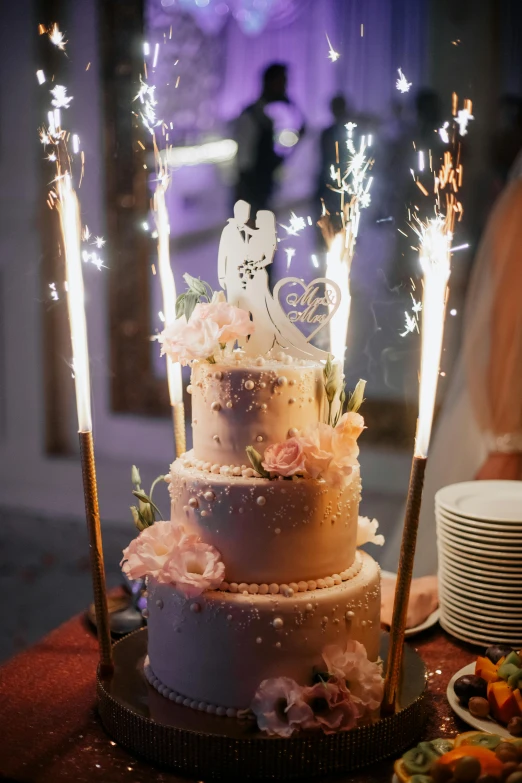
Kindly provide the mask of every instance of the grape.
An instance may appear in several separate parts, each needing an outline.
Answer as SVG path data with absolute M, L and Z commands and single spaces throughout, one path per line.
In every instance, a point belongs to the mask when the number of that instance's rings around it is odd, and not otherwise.
M 478 697 L 487 698 L 487 682 L 482 678 L 475 675 L 464 675 L 457 679 L 454 684 L 454 690 L 456 695 L 463 705 L 467 707 L 470 699 L 474 697 Z

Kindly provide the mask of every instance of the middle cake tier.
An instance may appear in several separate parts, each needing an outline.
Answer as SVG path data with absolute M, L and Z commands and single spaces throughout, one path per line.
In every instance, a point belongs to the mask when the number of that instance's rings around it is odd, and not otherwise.
M 171 519 L 184 525 L 187 532 L 197 533 L 205 543 L 213 545 L 219 552 L 225 567 L 225 578 L 228 583 L 256 585 L 275 589 L 275 585 L 292 585 L 292 589 L 314 589 L 303 584 L 332 577 L 335 582 L 348 578 L 347 570 L 355 561 L 358 514 L 361 489 L 359 470 L 355 468 L 346 486 L 335 487 L 314 479 L 271 480 L 261 478 L 215 474 L 195 468 L 192 463 L 192 452 L 173 462 L 168 479 L 171 502 Z

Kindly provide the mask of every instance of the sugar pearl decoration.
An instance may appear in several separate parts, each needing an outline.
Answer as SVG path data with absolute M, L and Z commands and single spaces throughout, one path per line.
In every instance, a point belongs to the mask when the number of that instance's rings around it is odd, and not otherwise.
M 305 611 L 308 612 L 312 612 L 313 610 L 313 606 L 311 603 L 307 603 L 305 606 Z
M 263 442 L 263 436 L 259 435 L 256 437 L 256 441 L 259 442 Z
M 262 389 L 266 388 L 266 383 L 264 382 L 260 382 L 259 385 L 260 388 Z
M 260 409 L 263 411 L 266 411 L 267 409 L 267 405 L 264 403 L 260 405 Z
M 221 409 L 221 405 L 219 402 L 215 401 L 211 403 L 211 409 L 216 412 L 220 411 Z
M 245 389 L 249 390 L 249 391 L 254 389 L 254 382 L 251 380 L 247 380 L 245 383 Z
M 215 442 L 219 442 L 219 440 L 220 440 L 218 435 L 216 434 L 215 433 L 212 437 Z
M 273 594 L 275 594 L 279 592 L 279 585 L 275 583 L 271 583 L 268 588 L 270 593 Z
M 213 491 L 209 490 L 204 493 L 204 497 L 206 501 L 211 502 L 215 499 L 215 494 Z
M 287 379 L 285 376 L 281 376 L 279 377 L 278 377 L 276 382 L 278 386 L 282 386 L 281 387 L 287 384 Z
M 228 402 L 227 400 L 226 406 L 229 410 L 230 409 L 233 407 L 233 404 L 231 400 L 229 400 Z
M 264 595 L 266 595 L 269 591 L 269 586 L 265 583 L 261 583 L 263 584 L 259 585 L 259 594 Z
M 193 388 L 191 384 L 190 383 L 187 387 L 187 392 L 188 394 L 192 394 Z
M 299 592 L 304 592 L 308 590 L 308 586 L 307 582 L 303 581 L 300 581 L 298 584 L 298 588 Z
M 201 606 L 199 603 L 195 602 L 190 605 L 190 610 L 195 613 L 199 613 L 201 610 Z
M 221 381 L 223 377 L 223 373 L 221 371 L 218 371 L 214 372 L 213 376 L 216 380 Z
M 288 431 L 288 436 L 291 438 L 298 436 L 299 432 L 300 431 L 296 428 L 290 428 Z
M 345 615 L 346 619 L 346 620 L 351 621 L 355 615 L 354 611 L 348 610 Z
M 275 528 L 274 532 L 277 536 L 278 535 L 281 533 L 281 529 L 279 528 Z
M 272 622 L 273 627 L 277 630 L 277 629 L 281 629 L 283 627 L 284 623 L 283 619 L 280 617 L 276 617 Z
M 196 508 L 199 506 L 199 502 L 197 498 L 195 497 L 191 497 L 188 502 L 188 505 L 192 508 Z
M 156 601 L 156 605 L 160 610 L 163 608 L 164 604 L 162 599 L 157 599 Z
M 255 363 L 256 366 L 262 366 L 265 364 L 265 360 L 264 357 L 260 356 L 261 357 L 256 358 Z
M 201 516 L 204 517 L 208 516 L 208 511 L 204 510 L 201 511 Z
M 257 505 L 262 506 L 264 506 L 266 503 L 266 498 L 263 496 L 258 496 L 256 499 L 256 501 Z

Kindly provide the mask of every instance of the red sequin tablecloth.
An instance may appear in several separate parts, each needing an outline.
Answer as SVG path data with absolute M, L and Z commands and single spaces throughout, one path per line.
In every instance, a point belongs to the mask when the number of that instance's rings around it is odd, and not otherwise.
M 81 617 L 75 617 L 48 635 L 37 644 L 13 658 L 0 668 L 0 779 L 36 783 L 96 783 L 175 783 L 184 779 L 176 775 L 156 769 L 132 757 L 108 737 L 95 714 L 95 675 L 97 663 L 97 644 L 95 638 Z M 471 661 L 476 653 L 473 649 L 452 639 L 437 627 L 415 639 L 415 644 L 429 671 L 430 715 L 424 734 L 424 739 L 453 734 L 467 729 L 452 713 L 445 697 L 447 683 L 453 673 Z M 360 772 L 336 779 L 337 783 L 378 783 L 391 780 L 392 761 L 379 764 Z

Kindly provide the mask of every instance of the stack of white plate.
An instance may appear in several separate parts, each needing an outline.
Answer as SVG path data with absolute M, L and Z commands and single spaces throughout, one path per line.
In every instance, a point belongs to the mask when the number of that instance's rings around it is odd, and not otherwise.
M 522 645 L 522 481 L 473 481 L 446 486 L 435 495 L 439 565 L 440 622 L 444 629 L 458 638 L 476 645 L 506 643 L 518 648 Z

